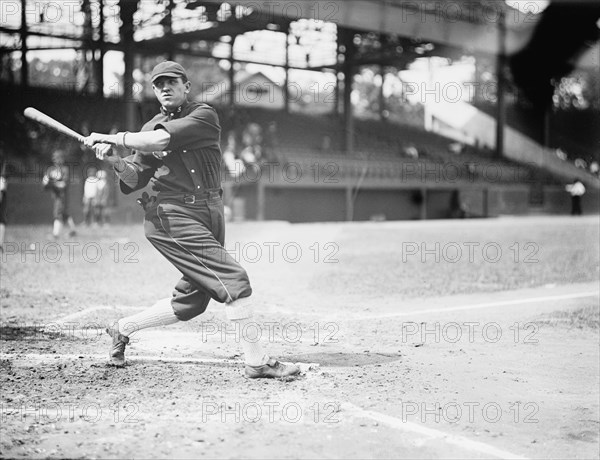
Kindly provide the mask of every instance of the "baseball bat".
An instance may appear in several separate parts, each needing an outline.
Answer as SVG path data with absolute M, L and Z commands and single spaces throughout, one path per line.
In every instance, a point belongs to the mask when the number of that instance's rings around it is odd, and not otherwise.
M 24 110 L 24 116 L 48 127 L 59 132 L 75 139 L 82 144 L 84 141 L 84 136 L 69 128 L 55 119 L 32 107 L 29 107 Z

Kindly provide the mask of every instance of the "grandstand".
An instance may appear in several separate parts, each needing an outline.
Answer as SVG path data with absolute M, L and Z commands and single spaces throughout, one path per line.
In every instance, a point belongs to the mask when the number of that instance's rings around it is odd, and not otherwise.
M 569 197 L 563 186 L 577 177 L 593 190 L 598 190 L 598 177 L 566 163 L 552 168 L 542 154 L 551 155 L 548 149 L 560 147 L 591 162 L 598 159 L 597 147 L 565 136 L 566 129 L 556 133 L 549 144 L 521 158 L 503 154 L 504 145 L 461 144 L 458 150 L 450 148 L 457 140 L 419 125 L 401 114 L 384 118 L 384 103 L 379 104 L 379 116 L 361 118 L 352 113 L 352 85 L 344 85 L 360 67 L 369 64 L 406 66 L 417 58 L 438 55 L 454 57 L 466 52 L 455 28 L 445 37 L 423 23 L 419 42 L 407 36 L 403 29 L 392 35 L 388 21 L 379 30 L 369 29 L 371 19 L 358 16 L 366 1 L 344 2 L 335 23 L 337 45 L 345 59 L 319 55 L 314 45 L 303 65 L 295 63 L 291 50 L 279 65 L 286 71 L 285 85 L 289 83 L 290 70 L 337 71 L 337 89 L 328 113 L 311 113 L 309 104 L 303 111 L 291 110 L 286 91 L 280 89 L 285 107 L 272 110 L 267 107 L 235 106 L 231 100 L 217 106 L 223 127 L 223 147 L 231 131 L 239 139 L 248 122 L 258 123 L 268 140 L 262 160 L 236 179 L 225 174 L 227 201 L 238 219 L 281 219 L 295 222 L 385 219 L 422 219 L 460 217 L 489 217 L 505 214 L 548 214 L 569 212 Z M 75 184 L 72 203 L 79 203 L 85 166 L 95 162 L 92 155 L 73 143 L 25 120 L 21 114 L 24 107 L 34 106 L 83 133 L 127 128 L 135 129 L 157 109 L 155 103 L 131 92 L 133 70 L 141 73 L 160 57 L 184 56 L 190 62 L 209 59 L 218 53 L 217 48 L 260 29 L 287 31 L 289 37 L 302 38 L 291 34 L 295 27 L 313 27 L 312 34 L 326 29 L 321 20 L 309 25 L 301 21 L 315 16 L 302 11 L 287 15 L 274 9 L 266 19 L 250 9 L 226 18 L 221 15 L 225 4 L 218 2 L 170 2 L 163 11 L 146 13 L 138 2 L 121 1 L 120 18 L 126 26 L 136 13 L 167 33 L 133 41 L 132 31 L 123 25 L 112 39 L 107 26 L 99 37 L 96 23 L 88 24 L 89 30 L 78 31 L 98 39 L 85 45 L 102 51 L 121 50 L 125 53 L 124 93 L 114 98 L 75 85 L 69 89 L 31 86 L 5 72 L 1 89 L 6 96 L 0 120 L 3 134 L 2 148 L 9 158 L 11 194 L 22 197 L 21 203 L 9 203 L 14 222 L 45 221 L 49 216 L 48 197 L 41 191 L 40 178 L 53 148 L 66 145 L 71 154 Z M 113 221 L 129 221 L 138 218 L 134 198 L 119 196 L 113 177 L 112 212 Z M 174 32 L 176 19 L 183 9 L 208 15 L 212 28 Z M 489 52 L 497 45 L 481 23 L 468 18 L 457 22 L 483 35 L 481 42 L 467 46 L 474 54 Z M 28 24 L 28 19 L 17 29 L 4 24 L 1 32 L 52 36 L 55 30 L 43 31 L 42 24 Z M 256 63 L 255 57 L 241 53 L 236 57 L 230 48 L 228 75 L 234 83 L 236 66 Z M 96 68 L 102 61 L 85 59 L 79 68 L 98 87 Z M 508 28 L 506 40 L 509 48 L 523 41 L 523 30 Z M 584 197 L 586 209 L 598 209 L 598 193 L 589 193 Z M 508 118 L 508 127 L 518 122 L 518 111 L 511 105 Z M 421 26 L 410 14 L 399 28 Z M 544 143 L 528 126 L 522 124 L 532 142 Z M 5 47 L 2 54 L 5 63 L 18 48 Z M 464 2 L 464 8 L 485 8 L 485 2 Z M 33 72 L 23 60 L 21 77 Z M 481 107 L 477 109 L 495 115 L 496 106 Z M 398 15 L 390 1 L 390 9 L 381 14 Z M 134 33 L 143 33 L 139 21 L 134 23 Z M 154 21 L 154 17 L 170 18 L 171 23 Z M 517 14 L 504 5 L 503 14 Z M 194 42 L 205 50 L 194 49 Z M 270 125 L 275 130 L 267 136 Z

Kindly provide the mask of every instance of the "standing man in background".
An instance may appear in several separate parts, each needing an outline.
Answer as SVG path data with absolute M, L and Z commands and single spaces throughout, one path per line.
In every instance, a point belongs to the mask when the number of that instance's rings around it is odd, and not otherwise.
M 45 189 L 49 190 L 52 194 L 54 203 L 53 208 L 53 230 L 52 235 L 54 239 L 58 239 L 62 231 L 63 224 L 67 224 L 69 228 L 69 236 L 76 236 L 75 224 L 69 213 L 68 207 L 69 175 L 69 168 L 65 165 L 66 153 L 62 150 L 58 149 L 53 152 L 52 157 L 54 163 L 43 177 L 43 184 Z
M 94 206 L 96 223 L 101 226 L 108 222 L 107 221 L 105 210 L 108 204 L 109 190 L 106 171 L 99 169 L 96 174 L 96 194 L 94 202 Z
M 192 319 L 205 311 L 211 298 L 224 305 L 227 317 L 243 332 L 248 324 L 254 324 L 251 299 L 252 289 L 246 272 L 224 248 L 225 234 L 224 208 L 222 199 L 221 174 L 220 124 L 215 109 L 205 104 L 187 101 L 191 85 L 184 68 L 175 61 L 163 61 L 152 70 L 151 79 L 154 93 L 161 105 L 161 112 L 142 127 L 140 132 L 119 132 L 113 135 L 93 133 L 86 138 L 86 145 L 94 148 L 97 157 L 110 163 L 120 178 L 121 192 L 128 194 L 143 188 L 151 181 L 158 196 L 149 199 L 146 193 L 140 201 L 145 211 L 145 235 L 154 247 L 183 274 L 172 294 L 140 313 L 119 320 L 106 330 L 112 338 L 111 362 L 118 367 L 125 364 L 124 352 L 131 334 L 141 329 L 172 324 Z M 268 356 L 258 341 L 249 339 L 242 333 L 240 337 L 245 359 L 245 375 L 250 378 L 286 377 L 300 372 L 297 366 L 284 364 Z M 124 159 L 112 154 L 112 146 L 119 146 L 134 150 L 134 154 Z
M 97 171 L 95 167 L 90 167 L 87 171 L 87 177 L 84 183 L 83 204 L 83 209 L 84 221 L 87 226 L 94 224 L 95 212 L 95 203 L 97 192 Z
M 0 251 L 3 251 L 3 247 L 4 243 L 7 219 L 7 198 L 6 200 L 7 192 L 7 177 L 6 164 L 4 160 L 3 152 L 0 151 Z
M 573 184 L 567 184 L 566 189 L 571 195 L 572 207 L 571 211 L 571 215 L 582 215 L 582 209 L 581 200 L 586 190 L 584 185 L 577 179 Z

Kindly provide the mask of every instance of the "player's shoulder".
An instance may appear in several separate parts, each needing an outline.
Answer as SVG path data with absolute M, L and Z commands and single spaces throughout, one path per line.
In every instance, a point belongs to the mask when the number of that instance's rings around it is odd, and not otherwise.
M 198 112 L 211 113 L 217 116 L 216 110 L 211 106 L 205 103 L 197 101 L 189 101 L 186 105 L 185 109 L 187 113 Z
M 151 119 L 142 125 L 140 131 L 153 131 L 157 123 L 164 121 L 165 117 L 165 116 L 160 113 L 158 114 L 157 114 Z

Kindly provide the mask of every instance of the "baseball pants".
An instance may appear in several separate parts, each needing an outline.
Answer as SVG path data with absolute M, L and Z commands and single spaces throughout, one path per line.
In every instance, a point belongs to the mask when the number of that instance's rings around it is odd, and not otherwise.
M 184 275 L 175 286 L 171 303 L 175 314 L 179 320 L 186 321 L 199 315 L 205 311 L 211 298 L 221 303 L 228 303 L 251 295 L 252 291 L 247 273 L 241 266 L 224 248 L 225 226 L 223 204 L 220 191 L 206 192 L 203 199 L 198 199 L 193 203 L 183 203 L 183 195 L 159 193 L 155 201 L 147 206 L 144 227 L 146 237 L 156 249 Z

